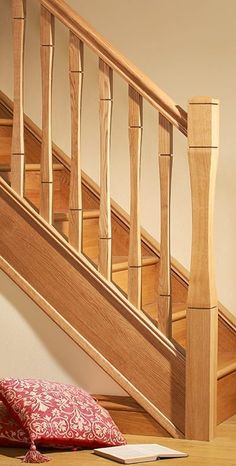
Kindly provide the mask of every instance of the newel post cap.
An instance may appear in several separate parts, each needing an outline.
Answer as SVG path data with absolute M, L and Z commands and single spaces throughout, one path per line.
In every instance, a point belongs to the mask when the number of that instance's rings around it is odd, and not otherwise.
M 205 96 L 191 98 L 188 103 L 188 142 L 189 148 L 218 148 L 219 144 L 219 100 L 211 97 Z

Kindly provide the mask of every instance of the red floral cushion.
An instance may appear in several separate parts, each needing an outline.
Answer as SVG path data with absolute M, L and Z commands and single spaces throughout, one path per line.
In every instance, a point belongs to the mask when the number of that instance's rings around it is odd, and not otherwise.
M 29 437 L 26 432 L 17 421 L 13 418 L 4 404 L 0 402 L 0 445 L 5 446 L 15 446 L 19 447 L 29 445 L 30 441 Z
M 50 445 L 54 444 L 72 447 L 80 446 L 86 448 L 94 448 L 102 446 L 113 446 L 125 444 L 126 442 L 119 430 L 106 410 L 98 405 L 91 395 L 76 386 L 40 380 L 26 379 L 22 380 L 10 378 L 12 379 L 3 379 L 0 383 L 0 397 L 15 419 L 19 422 L 30 438 L 31 444 L 38 443 L 46 445 Z

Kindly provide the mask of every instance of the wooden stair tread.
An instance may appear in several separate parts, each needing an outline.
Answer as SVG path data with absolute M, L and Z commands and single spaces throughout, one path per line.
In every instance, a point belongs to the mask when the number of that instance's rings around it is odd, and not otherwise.
M 106 409 L 109 410 L 119 410 L 131 412 L 145 412 L 145 410 L 134 400 L 131 397 L 127 396 L 105 395 L 96 395 L 96 394 L 92 396 Z
M 172 306 L 172 310 L 173 316 L 172 321 L 175 321 L 183 319 L 186 317 L 186 304 L 184 303 L 173 303 Z M 157 308 L 157 304 L 155 303 L 149 303 L 144 306 L 143 309 L 152 319 L 156 320 L 157 314 L 158 313 Z
M 113 256 L 112 259 L 112 273 L 128 269 L 128 257 L 126 256 Z M 145 266 L 154 265 L 158 262 L 158 258 L 155 256 L 142 256 L 142 264 L 143 268 Z
M 30 171 L 40 171 L 40 164 L 32 163 L 26 163 L 25 166 L 25 171 L 29 172 Z M 64 166 L 62 164 L 58 163 L 53 163 L 53 170 L 57 171 L 62 170 L 64 170 Z M 11 168 L 10 165 L 0 165 L 0 172 L 11 172 Z
M 219 379 L 236 371 L 236 356 L 231 354 L 231 355 L 232 356 L 228 355 L 228 358 L 226 358 L 224 352 L 222 355 L 221 353 L 221 358 L 219 358 L 218 365 L 217 378 Z
M 126 256 L 112 256 L 112 273 L 128 270 L 128 257 Z M 155 256 L 142 256 L 142 267 L 151 266 L 149 265 L 154 265 L 158 262 L 158 258 Z M 97 265 L 98 263 L 98 258 L 96 257 L 91 260 Z
M 12 126 L 13 122 L 13 120 L 11 119 L 4 118 L 0 118 L 0 126 Z
M 56 211 L 58 212 L 54 212 L 54 223 L 59 222 L 64 222 L 68 221 L 69 217 L 69 213 L 65 211 Z M 83 210 L 83 218 L 86 219 L 98 218 L 100 213 L 99 209 L 85 209 L 87 210 Z
M 229 340 L 228 344 L 227 349 L 222 349 L 223 346 L 219 347 L 218 358 L 218 365 L 217 378 L 219 379 L 228 375 L 236 371 L 236 348 L 234 339 L 231 343 Z M 173 303 L 173 316 L 172 321 L 175 322 L 179 320 L 183 320 L 183 325 L 185 325 L 186 309 L 185 311 L 186 305 L 185 303 Z M 144 312 L 149 316 L 157 323 L 157 303 L 146 304 L 143 308 Z M 181 345 L 185 348 L 185 344 Z

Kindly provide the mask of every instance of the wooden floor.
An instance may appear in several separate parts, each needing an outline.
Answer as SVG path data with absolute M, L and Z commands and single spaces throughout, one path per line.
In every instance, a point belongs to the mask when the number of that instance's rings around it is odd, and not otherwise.
M 215 440 L 209 443 L 205 442 L 190 441 L 184 440 L 178 440 L 170 438 L 162 438 L 146 436 L 126 435 L 128 443 L 158 443 L 189 453 L 189 458 L 179 459 L 164 460 L 164 465 L 176 466 L 185 465 L 193 465 L 202 466 L 206 465 L 213 466 L 236 466 L 236 416 L 233 416 L 230 420 L 226 421 L 217 427 L 217 436 Z M 50 465 L 61 466 L 106 466 L 118 464 L 111 461 L 100 458 L 92 454 L 91 451 L 82 451 L 78 452 L 50 452 L 46 455 L 51 458 Z M 24 454 L 24 450 L 0 448 L 0 466 L 11 466 L 20 465 L 21 461 L 16 457 Z M 155 463 L 148 463 L 151 465 Z

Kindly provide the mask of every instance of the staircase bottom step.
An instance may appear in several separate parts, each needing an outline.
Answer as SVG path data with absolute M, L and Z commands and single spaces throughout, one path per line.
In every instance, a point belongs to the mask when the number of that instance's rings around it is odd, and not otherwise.
M 109 411 L 111 416 L 123 434 L 129 434 L 149 436 L 170 437 L 170 434 L 159 424 L 137 403 L 130 397 L 128 396 L 100 395 L 93 395 L 100 405 Z

